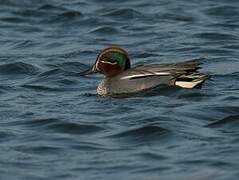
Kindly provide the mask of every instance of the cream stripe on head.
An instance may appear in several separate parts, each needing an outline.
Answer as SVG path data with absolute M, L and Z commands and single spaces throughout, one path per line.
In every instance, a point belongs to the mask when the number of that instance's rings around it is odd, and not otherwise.
M 116 65 L 117 63 L 118 62 L 113 62 L 105 61 L 101 60 L 101 63 L 105 64 Z
M 109 52 L 118 52 L 124 54 L 128 57 L 128 55 L 127 51 L 122 48 L 118 47 L 110 47 L 103 49 L 99 55 L 97 57 L 96 61 L 95 68 L 99 71 L 98 67 L 99 59 L 105 54 Z M 102 62 L 104 63 L 107 61 Z

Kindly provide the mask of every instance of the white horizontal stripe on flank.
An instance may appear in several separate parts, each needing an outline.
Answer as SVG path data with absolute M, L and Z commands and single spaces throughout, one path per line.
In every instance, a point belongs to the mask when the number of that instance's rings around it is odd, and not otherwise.
M 170 75 L 170 73 L 168 72 L 156 72 L 153 74 L 160 75 Z
M 157 72 L 153 73 L 148 73 L 142 74 L 130 75 L 119 78 L 122 79 L 128 79 L 140 77 L 144 77 L 145 75 L 145 77 L 149 76 L 162 75 L 168 75 L 171 73 L 167 72 Z

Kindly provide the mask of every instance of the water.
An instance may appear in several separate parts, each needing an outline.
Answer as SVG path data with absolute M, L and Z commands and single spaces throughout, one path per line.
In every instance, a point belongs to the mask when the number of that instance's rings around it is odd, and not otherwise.
M 148 1 L 142 0 L 122 1 L 73 0 L 69 1 L 57 0 L 0 0 L 0 172 L 0 179 L 9 180 L 36 180 L 49 179 L 90 180 L 95 179 L 109 180 L 164 179 L 168 180 L 185 179 L 237 179 L 239 175 L 239 83 L 239 21 L 239 1 L 215 0 L 190 1 L 156 0 Z M 179 62 L 189 58 L 206 57 L 202 65 L 202 70 L 211 75 L 211 79 L 206 82 L 202 89 L 184 90 L 186 89 L 162 87 L 159 91 L 133 97 L 123 98 L 100 97 L 96 95 L 96 87 L 102 77 L 101 75 L 83 77 L 78 74 L 94 63 L 97 53 L 102 49 L 112 45 L 122 46 L 128 50 L 133 64 Z

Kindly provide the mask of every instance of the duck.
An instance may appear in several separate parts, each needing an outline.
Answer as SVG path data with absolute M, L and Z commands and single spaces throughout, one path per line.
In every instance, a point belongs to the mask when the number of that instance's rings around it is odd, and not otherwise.
M 199 71 L 199 63 L 195 60 L 191 60 L 183 62 L 176 63 L 160 64 L 156 64 L 138 65 L 132 68 L 128 52 L 124 49 L 120 47 L 109 47 L 104 49 L 99 53 L 93 66 L 88 70 L 83 73 L 84 75 L 89 74 L 96 73 L 100 73 L 104 75 L 103 80 L 99 84 L 97 88 L 97 94 L 101 96 L 113 96 L 131 94 L 142 92 L 158 87 L 159 85 L 176 86 L 189 89 L 202 87 L 202 85 L 209 76 Z

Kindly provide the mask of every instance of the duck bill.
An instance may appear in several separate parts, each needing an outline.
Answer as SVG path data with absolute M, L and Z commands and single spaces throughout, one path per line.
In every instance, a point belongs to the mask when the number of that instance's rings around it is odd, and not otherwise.
M 98 72 L 94 64 L 92 67 L 80 73 L 80 75 L 84 76 L 87 75 L 93 74 Z

